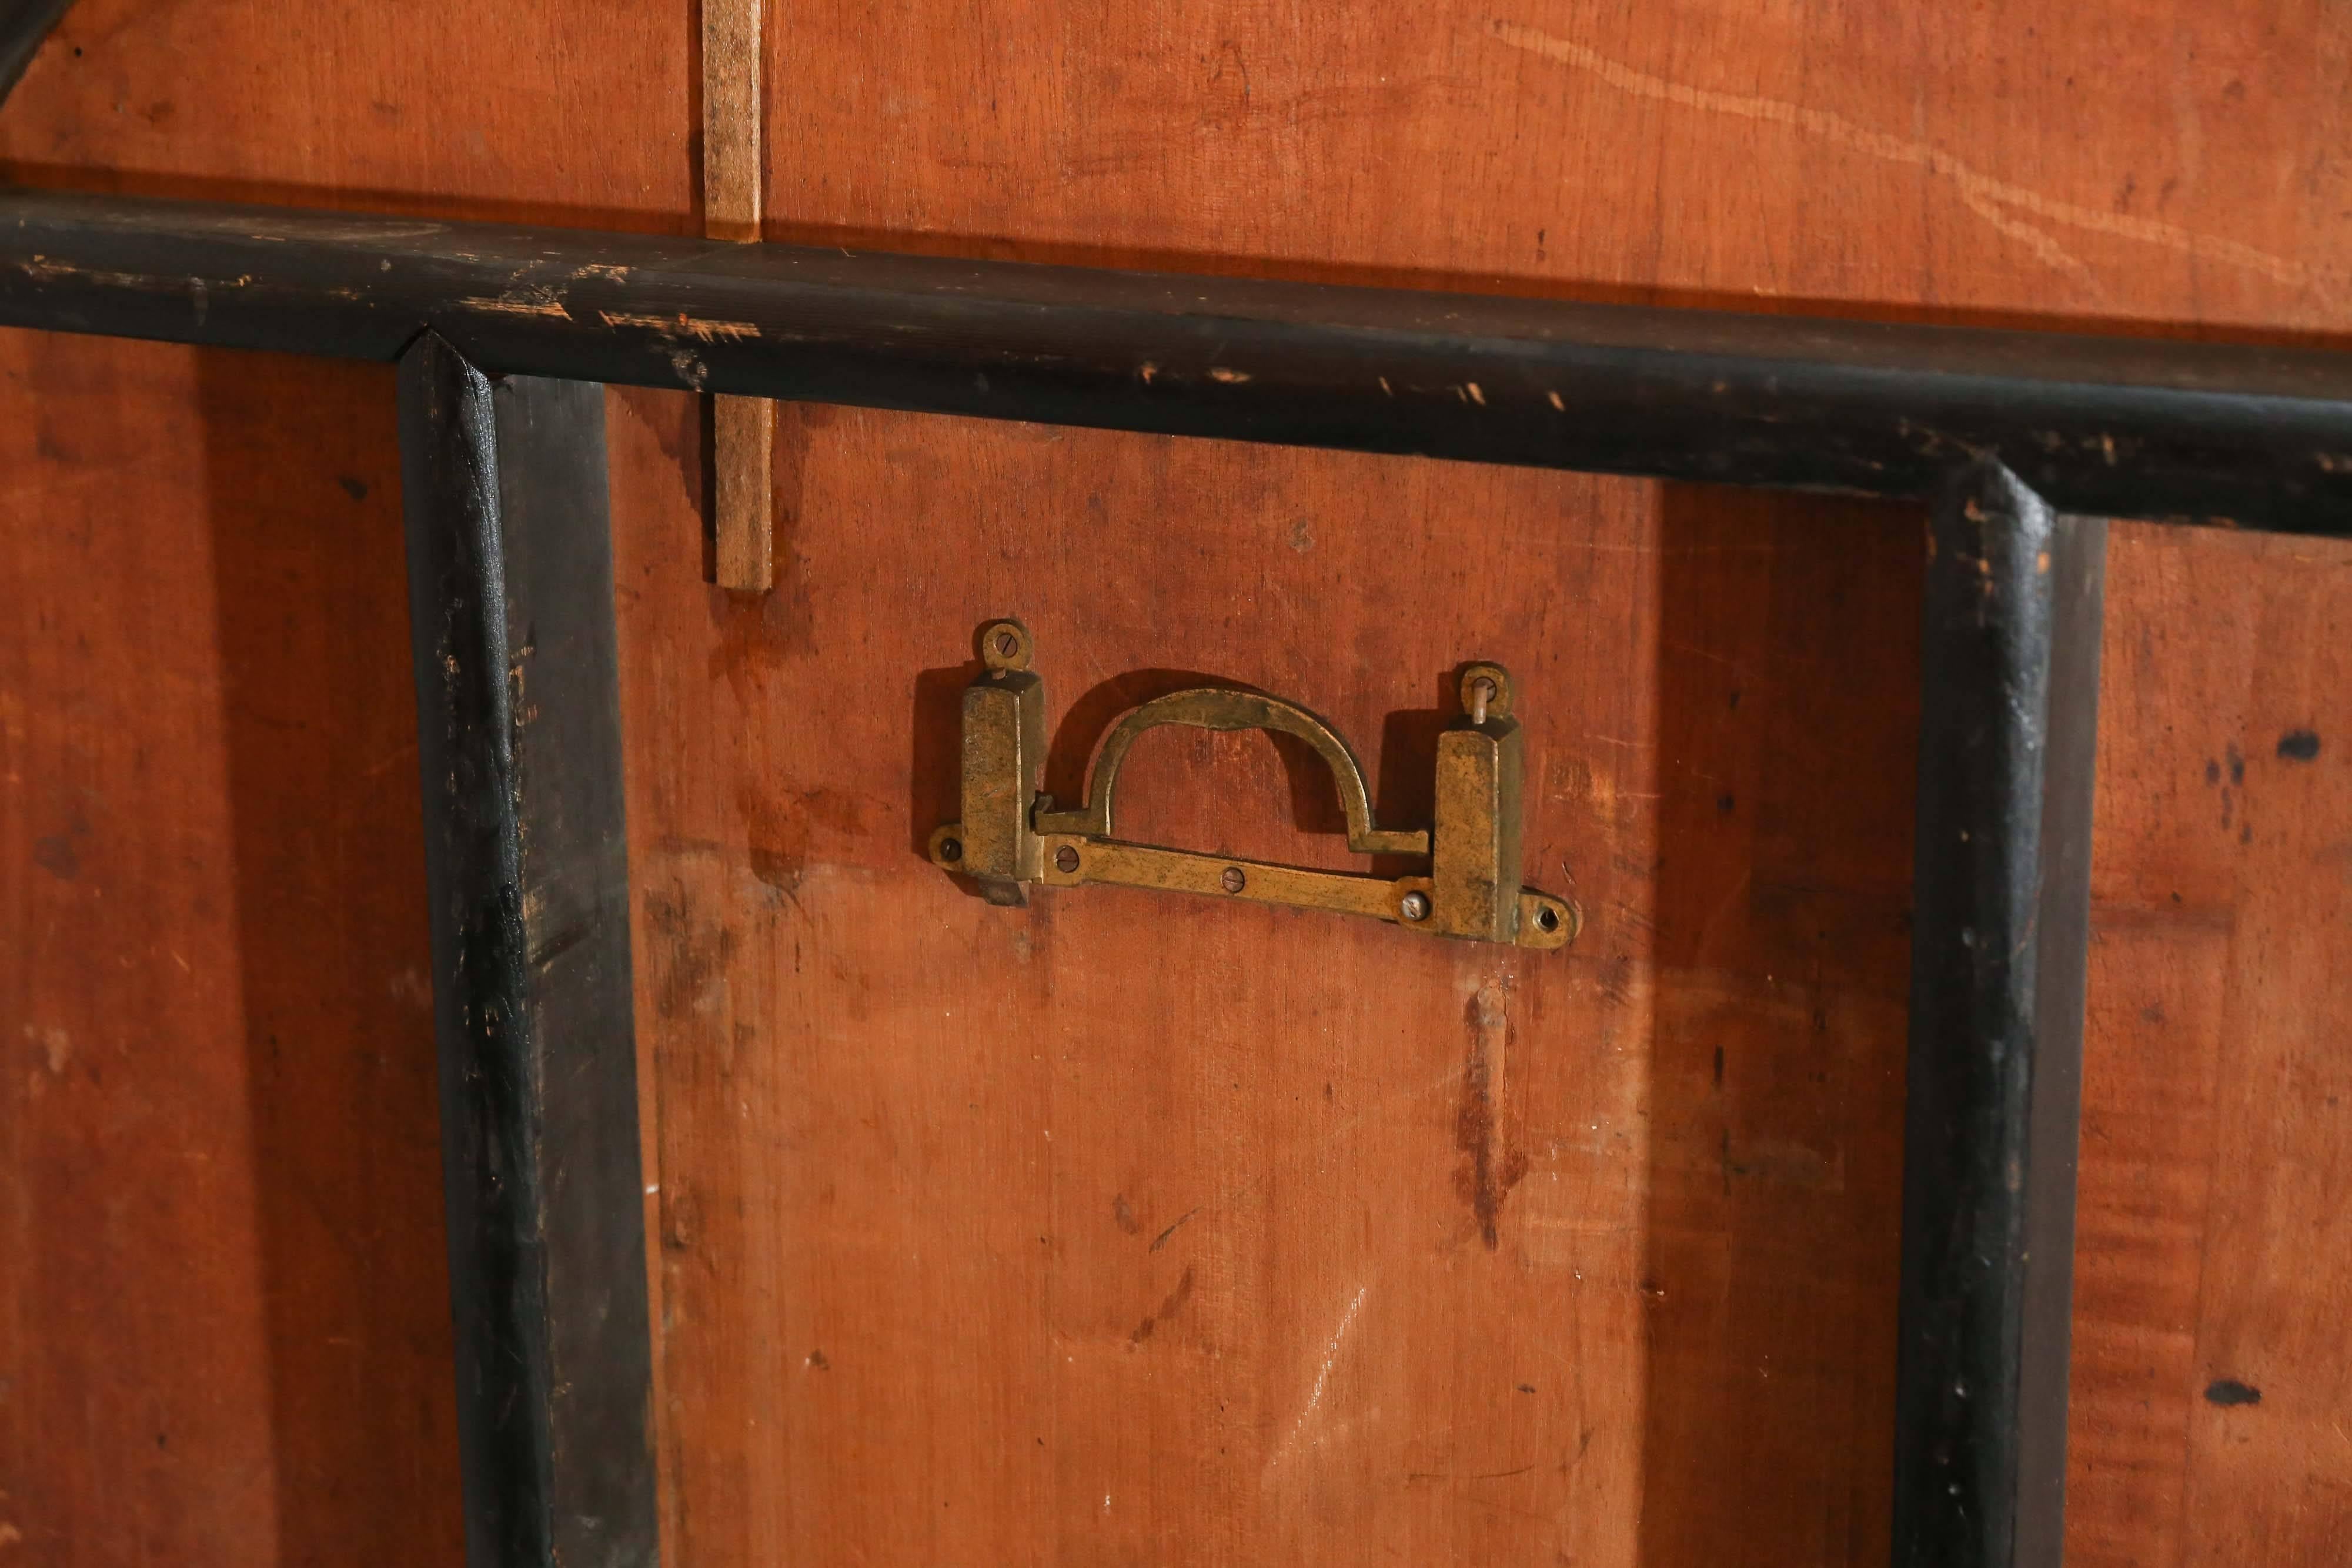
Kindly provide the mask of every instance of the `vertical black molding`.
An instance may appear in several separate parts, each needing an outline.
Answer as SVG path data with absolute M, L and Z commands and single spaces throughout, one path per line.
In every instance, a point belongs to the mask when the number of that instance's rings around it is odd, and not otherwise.
M 1912 989 L 1906 1133 L 1894 1532 L 1896 1568 L 2054 1568 L 2061 1561 L 2071 1283 L 2105 522 L 2055 514 L 2006 468 L 1986 460 L 1956 475 L 1932 510 L 1925 586 Z
M 633 1568 L 656 1561 L 647 1309 L 603 387 L 528 377 L 489 381 L 437 335 L 426 334 L 402 360 L 400 420 L 441 1079 L 441 1108 L 468 1562 L 475 1568 Z

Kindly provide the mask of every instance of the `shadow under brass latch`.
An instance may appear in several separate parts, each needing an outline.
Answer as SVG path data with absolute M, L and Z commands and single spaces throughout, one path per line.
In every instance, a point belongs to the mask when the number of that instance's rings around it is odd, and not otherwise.
M 984 627 L 979 643 L 987 669 L 965 692 L 962 715 L 961 820 L 937 829 L 929 846 L 935 864 L 974 879 L 992 903 L 1022 904 L 1028 883 L 1070 888 L 1093 883 L 1226 897 L 1368 916 L 1433 935 L 1549 949 L 1567 945 L 1581 924 L 1576 904 L 1518 885 L 1522 850 L 1522 736 L 1511 711 L 1511 677 L 1499 664 L 1472 664 L 1460 677 L 1463 713 L 1438 738 L 1433 827 L 1386 831 L 1376 826 L 1362 767 L 1346 743 L 1323 719 L 1292 702 L 1247 689 L 1194 688 L 1159 697 L 1127 712 L 1100 746 L 1084 805 L 1065 810 L 1035 787 L 1044 762 L 1046 733 L 1044 681 L 1029 669 L 1034 644 L 1022 622 L 1005 619 Z M 1364 855 L 1427 857 L 1426 873 L 1394 877 L 1307 869 L 1127 841 L 1114 835 L 1114 792 L 1125 757 L 1142 733 L 1165 724 L 1223 731 L 1254 728 L 1290 735 L 1307 743 L 1328 766 L 1338 789 L 1349 851 Z

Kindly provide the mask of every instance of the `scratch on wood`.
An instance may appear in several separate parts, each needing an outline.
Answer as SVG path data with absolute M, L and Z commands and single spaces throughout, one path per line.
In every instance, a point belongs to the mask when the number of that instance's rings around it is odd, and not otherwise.
M 2311 290 L 2331 300 L 2342 293 L 2347 269 L 2306 263 L 2265 253 L 2238 241 L 2187 230 L 2170 224 L 2065 201 L 1985 173 L 1940 148 L 1865 127 L 1832 112 L 1775 99 L 1703 89 L 1633 68 L 1575 41 L 1501 19 L 1493 19 L 1488 31 L 1501 43 L 1591 74 L 1611 87 L 1633 97 L 1709 113 L 1785 127 L 1856 153 L 1916 168 L 1952 183 L 1966 207 L 2003 234 L 2026 244 L 2047 264 L 2089 280 L 2088 270 L 2048 235 L 2016 218 L 2020 213 L 2041 221 L 2156 246 L 2203 261 L 2252 272 L 2288 288 Z
M 599 315 L 604 325 L 614 328 L 633 328 L 652 330 L 668 336 L 689 336 L 702 341 L 757 340 L 761 334 L 755 323 L 697 319 L 682 313 L 674 316 L 600 310 Z
M 1268 1475 L 1289 1460 L 1305 1437 L 1309 1425 L 1322 1406 L 1329 1381 L 1347 1338 L 1368 1293 L 1368 1284 L 1359 1288 L 1331 1335 L 1307 1401 L 1295 1419 L 1285 1440 L 1271 1458 L 1266 1468 Z
M 506 298 L 469 297 L 457 301 L 461 308 L 473 310 L 569 319 L 571 315 L 561 301 L 550 299 L 521 299 Z

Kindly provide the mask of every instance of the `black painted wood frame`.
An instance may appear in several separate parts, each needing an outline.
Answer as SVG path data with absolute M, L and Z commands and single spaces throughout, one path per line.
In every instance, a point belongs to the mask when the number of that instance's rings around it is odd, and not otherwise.
M 1923 702 L 1897 1385 L 1895 1561 L 1905 1568 L 2044 1568 L 2061 1554 L 2067 1343 L 2105 516 L 2340 534 L 2352 530 L 2352 357 L 2299 350 L 1736 315 L 967 261 L 32 192 L 0 192 L 0 324 L 399 362 L 469 1554 L 476 1566 L 647 1564 L 656 1552 L 619 732 L 599 382 L 1916 500 L 1931 513 L 1923 588 Z

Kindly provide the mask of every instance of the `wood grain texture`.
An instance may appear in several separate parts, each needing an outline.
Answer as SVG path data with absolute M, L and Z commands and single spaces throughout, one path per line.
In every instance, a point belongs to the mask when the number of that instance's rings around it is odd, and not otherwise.
M 383 1542 L 394 1561 L 449 1562 L 459 1550 L 450 1345 L 419 837 L 390 378 L 383 371 L 10 332 L 0 338 L 8 473 L 0 543 L 0 1009 L 9 1071 L 0 1080 L 6 1197 L 0 1220 L 0 1563 L 334 1562 L 356 1538 Z
M 698 581 L 706 479 L 696 399 L 631 391 L 611 404 L 642 1032 L 657 1136 L 666 1547 L 677 1562 L 1345 1560 L 1473 1552 L 1499 1563 L 1871 1563 L 1884 1559 L 1918 523 L 1870 508 L 1402 462 L 796 408 L 777 427 L 782 578 L 764 602 Z M 46 616 L 0 632 L 7 753 L 0 1023 L 10 1050 L 0 1250 L 55 1265 L 0 1272 L 0 1523 L 31 1561 L 318 1561 L 362 1527 L 392 1560 L 447 1561 L 456 1528 L 425 1012 L 391 986 L 424 952 L 385 377 L 266 360 L 13 337 L 7 598 Z M 2185 0 L 1876 15 L 1722 5 L 1304 8 L 1243 0 L 898 9 L 803 5 L 766 53 L 771 236 L 1306 277 L 1912 316 L 2342 331 L 2352 23 L 2309 0 L 2266 0 L 2223 28 Z M 2341 1562 L 2352 1493 L 2341 1030 L 2345 550 L 2123 528 L 2112 549 L 2078 1295 L 2070 1549 L 2082 1563 Z M 1111 708 L 1184 669 L 1250 678 L 1330 713 L 1407 805 L 1441 671 L 1475 653 L 1513 664 L 1531 724 L 1530 881 L 1574 878 L 1589 933 L 1559 962 L 1416 945 L 1380 929 L 1097 889 L 1012 915 L 961 897 L 919 860 L 919 836 L 950 812 L 954 695 L 979 619 L 1017 610 L 1040 632 L 1064 774 Z M 697 225 L 692 9 L 250 5 L 196 10 L 82 0 L 0 116 L 0 155 L 37 181 L 686 231 Z M 1252 738 L 1159 739 L 1135 759 L 1138 821 L 1182 842 L 1324 852 L 1279 753 Z
M 751 241 L 761 238 L 763 187 L 762 0 L 698 0 L 701 27 L 702 173 L 704 234 L 713 238 Z M 712 400 L 713 509 L 717 581 L 721 588 L 762 592 L 772 585 L 774 523 L 772 479 L 775 408 L 767 401 L 720 396 Z

